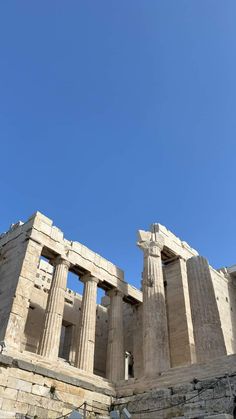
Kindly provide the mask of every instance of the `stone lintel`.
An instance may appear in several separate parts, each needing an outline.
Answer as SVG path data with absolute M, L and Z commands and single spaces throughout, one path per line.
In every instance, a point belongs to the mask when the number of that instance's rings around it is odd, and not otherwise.
M 124 293 L 118 289 L 117 288 L 113 288 L 113 289 L 107 291 L 106 294 L 110 297 L 112 297 L 117 295 L 122 297 L 123 299 L 124 297 Z
M 84 283 L 91 281 L 97 283 L 97 284 L 101 281 L 98 278 L 89 273 L 85 275 L 84 274 L 81 278 L 80 276 L 80 280 Z

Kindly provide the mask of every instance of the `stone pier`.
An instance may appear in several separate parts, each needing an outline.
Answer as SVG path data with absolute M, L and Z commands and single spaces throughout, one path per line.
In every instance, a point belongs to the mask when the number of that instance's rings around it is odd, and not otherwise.
M 114 289 L 108 292 L 108 296 L 110 297 L 110 303 L 108 315 L 108 333 L 107 356 L 107 361 L 106 374 L 108 379 L 113 382 L 119 381 L 124 379 L 125 358 L 124 347 L 123 324 L 123 294 L 116 289 Z
M 83 370 L 88 372 L 93 373 L 94 363 L 95 338 L 96 316 L 96 309 L 97 287 L 99 280 L 92 276 L 88 275 L 88 276 L 83 277 L 84 287 L 83 297 L 82 301 L 81 314 L 79 326 L 79 336 L 78 351 L 76 361 L 77 367 Z
M 221 326 L 220 318 L 215 295 L 212 280 L 210 269 L 208 262 L 204 257 L 197 256 L 190 258 L 187 262 L 187 268 L 189 291 L 190 300 L 195 343 L 197 362 L 202 362 L 225 355 L 226 355 L 226 350 L 225 343 Z
M 193 364 L 196 360 L 195 347 L 191 314 L 188 286 L 186 262 L 183 258 L 178 257 L 164 266 L 164 276 L 166 284 L 166 291 L 167 311 L 170 349 L 171 365 L 173 367 L 182 365 Z
M 67 277 L 68 271 L 70 265 L 69 262 L 61 257 L 57 257 L 54 262 L 55 269 L 51 286 L 49 293 L 45 315 L 45 321 L 43 333 L 41 341 L 39 347 L 39 354 L 46 357 L 50 359 L 56 359 L 58 356 L 61 331 L 64 306 L 65 293 L 67 281 Z
M 144 265 L 142 286 L 143 296 L 143 355 L 144 363 L 143 367 L 145 376 L 152 376 L 164 371 L 170 367 L 169 345 L 168 333 L 165 294 L 163 276 L 161 254 L 163 247 L 163 239 L 161 235 L 157 233 L 148 233 L 139 231 L 140 238 L 137 245 L 144 251 Z
M 42 249 L 42 245 L 35 241 L 21 236 L 18 240 L 22 240 L 21 245 L 17 247 L 18 253 L 14 258 L 14 252 L 16 252 L 16 246 L 11 242 L 7 243 L 1 254 L 1 258 L 3 263 L 0 269 L 0 283 L 1 287 L 0 298 L 0 340 L 5 340 L 6 347 L 21 351 L 21 344 L 27 319 L 31 296 L 37 271 Z M 8 259 L 13 260 L 10 267 Z

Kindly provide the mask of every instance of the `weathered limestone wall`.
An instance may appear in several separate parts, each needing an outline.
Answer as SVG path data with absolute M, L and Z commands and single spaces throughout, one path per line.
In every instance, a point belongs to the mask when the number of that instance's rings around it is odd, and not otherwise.
M 195 364 L 184 367 L 176 367 L 151 380 L 141 379 L 130 380 L 128 383 L 123 382 L 118 384 L 116 388 L 117 397 L 115 403 L 117 410 L 122 410 L 125 406 L 132 415 L 132 419 L 156 419 L 199 418 L 203 419 L 208 418 L 222 419 L 232 415 L 236 405 L 235 399 L 236 391 L 236 355 L 231 355 L 208 361 L 207 363 Z
M 234 405 L 234 399 L 230 394 L 228 379 L 224 376 L 218 378 L 208 379 L 197 382 L 192 382 L 174 386 L 164 387 L 161 389 L 153 389 L 140 394 L 136 394 L 132 396 L 117 398 L 115 403 L 116 409 L 121 411 L 125 406 L 132 415 L 132 419 L 189 419 L 187 418 L 216 419 L 233 418 Z M 236 385 L 236 376 L 234 373 L 229 379 L 232 390 Z
M 25 245 L 24 242 L 25 237 L 23 235 L 19 238 L 18 236 L 7 243 L 2 248 L 0 254 L 0 340 L 4 339 L 7 326 L 9 319 L 10 313 L 15 292 L 21 267 L 23 261 Z M 16 260 L 15 255 L 16 249 L 19 245 L 19 252 L 21 248 L 22 255 L 18 255 L 20 260 Z
M 1 299 L 1 312 L 0 335 L 3 340 L 7 343 L 8 347 L 20 349 L 20 340 L 23 333 L 29 305 L 29 300 L 33 287 L 35 278 L 37 271 L 37 267 L 42 247 L 39 243 L 29 238 L 28 233 L 27 224 L 18 224 L 9 230 L 9 232 L 1 237 L 0 242 L 1 265 L 0 269 Z M 32 220 L 29 224 L 31 226 Z
M 94 419 L 96 414 L 107 416 L 107 410 L 111 403 L 111 398 L 114 393 L 112 389 L 99 387 L 99 382 L 95 383 L 88 381 L 84 377 L 79 379 L 75 376 L 71 376 L 71 372 L 67 374 L 61 372 L 59 367 L 56 370 L 44 368 L 44 367 L 20 360 L 14 359 L 8 356 L 0 355 L 0 417 L 9 418 L 14 413 L 25 415 L 34 418 L 57 418 L 68 413 L 72 410 L 79 406 L 85 401 L 89 404 L 88 410 L 94 412 Z

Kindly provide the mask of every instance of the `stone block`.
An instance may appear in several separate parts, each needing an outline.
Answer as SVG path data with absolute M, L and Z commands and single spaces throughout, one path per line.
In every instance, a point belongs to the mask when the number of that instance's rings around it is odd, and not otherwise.
M 13 358 L 11 356 L 3 355 L 5 354 L 0 354 L 0 365 L 9 366 L 11 366 L 13 361 Z
M 233 416 L 229 414 L 216 414 L 218 415 L 213 415 L 207 416 L 204 418 L 209 419 L 233 419 Z
M 49 396 L 50 394 L 50 388 L 48 387 L 36 384 L 33 384 L 32 387 L 32 394 L 35 394 L 41 396 Z
M 41 365 L 36 365 L 34 369 L 35 373 L 48 377 L 54 378 L 58 377 L 56 376 L 59 374 L 54 371 L 40 366 Z
M 2 394 L 2 396 L 5 400 L 6 399 L 16 400 L 17 398 L 18 391 L 15 389 L 9 388 L 5 388 Z
M 3 399 L 2 408 L 2 410 L 13 412 L 15 409 L 16 401 L 14 400 L 7 399 Z
M 41 398 L 40 396 L 29 393 L 23 391 L 19 391 L 17 397 L 17 401 L 24 402 L 22 403 L 27 403 L 31 405 L 41 406 Z
M 42 407 L 38 406 L 35 407 L 34 416 L 36 416 L 38 418 L 47 418 L 48 416 L 48 410 Z
M 15 408 L 16 412 L 19 413 L 26 415 L 25 414 L 27 413 L 29 405 L 26 403 L 24 403 L 16 401 Z
M 7 411 L 2 409 L 0 412 L 0 419 L 6 419 L 15 418 L 15 412 L 13 411 L 14 412 Z
M 14 377 L 9 377 L 7 381 L 7 385 L 10 389 L 11 388 L 24 391 L 30 393 L 32 388 L 32 384 L 29 382 L 20 379 L 12 378 Z
M 56 419 L 60 417 L 62 415 L 61 412 L 56 411 L 52 410 L 48 410 L 48 418 L 53 419 L 55 418 Z
M 21 369 L 28 371 L 34 371 L 35 367 L 33 363 L 29 362 L 19 359 L 14 359 L 13 364 L 15 366 Z

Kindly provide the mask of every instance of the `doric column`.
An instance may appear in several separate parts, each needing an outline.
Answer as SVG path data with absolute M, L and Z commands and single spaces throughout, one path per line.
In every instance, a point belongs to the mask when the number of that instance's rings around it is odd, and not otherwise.
M 51 285 L 49 292 L 45 314 L 45 320 L 43 333 L 41 341 L 39 347 L 39 354 L 48 358 L 52 359 L 56 359 L 58 356 L 61 332 L 62 323 L 64 307 L 65 293 L 67 281 L 68 270 L 71 264 L 66 260 L 59 256 L 55 259 L 54 264 L 55 267 Z
M 120 380 L 124 380 L 125 359 L 124 348 L 123 325 L 123 294 L 116 289 L 112 289 L 114 290 L 108 291 L 108 295 L 110 298 L 110 305 L 108 311 L 108 335 L 107 354 L 106 375 L 109 380 L 113 382 L 116 382 Z
M 143 340 L 144 376 L 150 376 L 155 375 L 166 370 L 170 367 L 168 333 L 166 307 L 164 286 L 162 266 L 161 251 L 163 249 L 164 241 L 162 237 L 159 233 L 150 233 L 149 237 L 145 232 L 143 235 L 141 231 L 139 232 L 140 238 L 137 244 L 144 251 L 144 265 L 142 286 L 143 294 Z
M 133 315 L 134 313 L 133 320 L 133 348 L 134 370 L 134 377 L 137 378 L 141 378 L 143 375 L 143 332 L 142 334 L 143 329 L 142 326 L 143 316 L 142 312 L 143 308 L 141 303 L 133 306 Z
M 217 303 L 213 286 L 210 268 L 207 260 L 203 257 L 199 256 L 195 256 L 187 260 L 187 270 L 189 291 L 194 335 L 196 351 L 197 362 L 203 362 L 215 358 L 226 355 L 226 350 Z
M 95 338 L 96 320 L 96 309 L 97 289 L 97 285 L 99 281 L 97 278 L 88 275 L 88 276 L 83 277 L 84 286 L 82 303 L 81 308 L 81 313 L 79 325 L 79 336 L 78 351 L 76 359 L 76 363 L 77 367 L 85 371 L 93 373 L 94 363 Z

